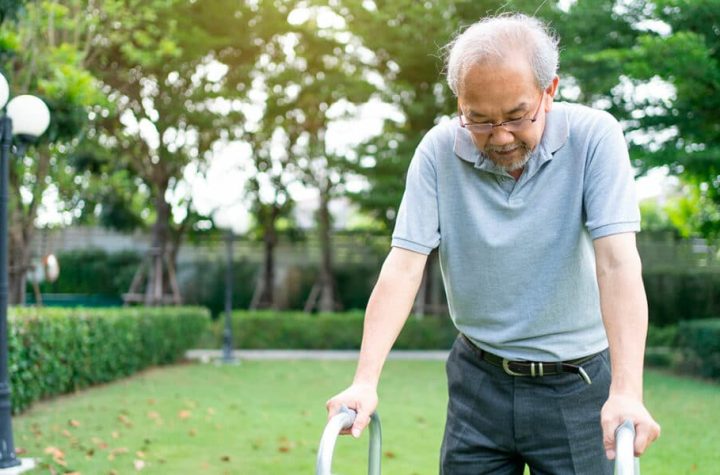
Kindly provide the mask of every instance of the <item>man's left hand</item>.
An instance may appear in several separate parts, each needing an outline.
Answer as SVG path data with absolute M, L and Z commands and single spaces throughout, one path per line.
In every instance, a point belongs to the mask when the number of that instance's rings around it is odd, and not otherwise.
M 627 418 L 633 422 L 635 429 L 634 451 L 636 456 L 642 455 L 649 446 L 653 442 L 659 437 L 661 430 L 660 426 L 652 417 L 639 398 L 627 395 L 615 395 L 611 394 L 601 410 L 601 423 L 603 431 L 603 441 L 607 457 L 611 460 L 615 460 L 615 431 Z

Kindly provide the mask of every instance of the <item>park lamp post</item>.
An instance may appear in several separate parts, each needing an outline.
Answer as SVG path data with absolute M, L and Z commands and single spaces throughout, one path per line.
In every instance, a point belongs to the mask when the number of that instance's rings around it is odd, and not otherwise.
M 9 85 L 4 76 L 0 73 L 0 473 L 20 473 L 34 465 L 31 460 L 20 460 L 16 457 L 13 440 L 11 418 L 11 395 L 9 383 L 8 360 L 8 325 L 7 318 L 8 296 L 8 210 L 9 163 L 14 135 L 18 138 L 18 155 L 22 155 L 25 146 L 44 133 L 48 127 L 50 120 L 49 108 L 39 98 L 29 95 L 20 95 L 9 101 Z

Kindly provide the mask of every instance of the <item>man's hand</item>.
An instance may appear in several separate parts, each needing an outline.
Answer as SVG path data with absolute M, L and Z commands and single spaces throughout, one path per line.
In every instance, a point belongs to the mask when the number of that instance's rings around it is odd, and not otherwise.
M 615 460 L 615 430 L 627 419 L 631 420 L 635 427 L 635 433 L 634 452 L 636 456 L 642 455 L 649 445 L 659 437 L 661 429 L 639 399 L 631 396 L 619 395 L 611 395 L 603 406 L 601 413 L 601 423 L 603 431 L 603 440 L 607 457 L 611 460 Z
M 376 409 L 378 402 L 376 387 L 372 385 L 355 383 L 342 392 L 328 400 L 326 404 L 329 419 L 337 413 L 344 404 L 347 408 L 355 410 L 357 415 L 353 425 L 350 429 L 343 430 L 341 434 L 351 434 L 356 438 L 360 437 L 361 433 L 370 422 L 370 417 Z

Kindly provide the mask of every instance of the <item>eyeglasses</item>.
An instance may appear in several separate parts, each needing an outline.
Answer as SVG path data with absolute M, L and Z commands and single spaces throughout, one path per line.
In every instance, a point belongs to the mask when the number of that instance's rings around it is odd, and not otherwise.
M 465 128 L 472 133 L 479 134 L 487 134 L 492 133 L 493 129 L 500 126 L 509 132 L 519 132 L 526 129 L 532 124 L 536 122 L 544 97 L 545 92 L 544 90 L 536 110 L 532 118 L 524 118 L 502 122 L 497 124 L 489 123 L 464 122 L 464 117 L 461 109 L 458 106 L 458 114 L 461 127 Z

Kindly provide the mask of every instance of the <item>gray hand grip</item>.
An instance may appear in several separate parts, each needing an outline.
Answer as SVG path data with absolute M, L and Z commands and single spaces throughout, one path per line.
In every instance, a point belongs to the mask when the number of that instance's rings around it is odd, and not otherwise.
M 634 447 L 635 431 L 633 422 L 630 420 L 626 420 L 615 430 L 615 450 L 616 454 L 615 463 L 615 471 L 616 475 L 640 475 L 639 458 L 634 457 Z
M 316 475 L 331 475 L 332 458 L 335 445 L 338 436 L 341 430 L 351 427 L 356 417 L 356 412 L 343 405 L 338 413 L 332 417 L 325 427 L 320 443 L 317 454 Z M 370 436 L 369 459 L 368 475 L 381 475 L 381 450 L 382 440 L 380 420 L 377 414 L 373 412 L 369 426 Z

